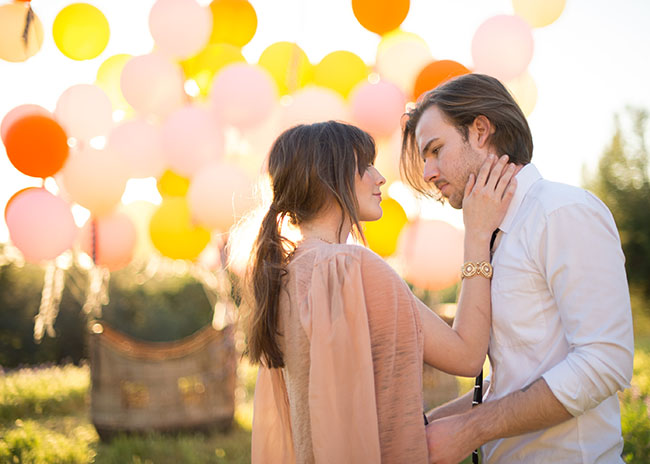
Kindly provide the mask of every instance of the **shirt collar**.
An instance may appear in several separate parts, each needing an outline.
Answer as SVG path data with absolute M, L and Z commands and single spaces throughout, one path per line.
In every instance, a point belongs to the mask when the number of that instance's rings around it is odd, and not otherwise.
M 534 183 L 543 177 L 532 163 L 526 165 L 516 174 L 517 184 L 515 193 L 512 199 L 505 216 L 499 228 L 501 230 L 507 233 L 510 229 L 517 213 L 522 203 L 524 198 Z

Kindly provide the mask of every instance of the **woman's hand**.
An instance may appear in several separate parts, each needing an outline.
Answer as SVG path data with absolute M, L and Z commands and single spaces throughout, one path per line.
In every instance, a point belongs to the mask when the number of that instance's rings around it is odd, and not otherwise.
M 490 238 L 493 232 L 501 224 L 516 188 L 516 180 L 514 176 L 517 167 L 508 161 L 509 157 L 505 154 L 497 160 L 496 155 L 489 155 L 481 167 L 477 176 L 470 174 L 464 193 L 463 206 L 463 216 L 466 233 L 482 240 Z

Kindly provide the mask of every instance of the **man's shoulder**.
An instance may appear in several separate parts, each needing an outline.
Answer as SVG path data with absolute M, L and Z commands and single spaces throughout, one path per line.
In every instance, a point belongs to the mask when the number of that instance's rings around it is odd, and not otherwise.
M 591 209 L 596 209 L 604 211 L 608 211 L 607 207 L 592 193 L 580 187 L 544 179 L 541 179 L 531 187 L 529 194 L 530 198 L 540 206 L 545 216 L 547 216 L 560 209 L 575 207 L 583 207 Z

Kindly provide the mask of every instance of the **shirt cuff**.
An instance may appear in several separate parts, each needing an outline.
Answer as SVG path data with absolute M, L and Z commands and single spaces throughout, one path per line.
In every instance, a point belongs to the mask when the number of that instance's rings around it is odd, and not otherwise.
M 584 389 L 580 378 L 565 360 L 552 368 L 544 374 L 542 376 L 553 394 L 556 398 L 573 417 L 578 416 L 597 404 L 592 405 L 587 393 Z

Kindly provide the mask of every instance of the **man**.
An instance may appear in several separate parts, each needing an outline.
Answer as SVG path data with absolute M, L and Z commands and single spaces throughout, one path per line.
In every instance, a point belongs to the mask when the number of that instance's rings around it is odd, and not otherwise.
M 484 383 L 484 403 L 472 408 L 471 393 L 428 413 L 427 439 L 432 462 L 457 463 L 481 445 L 484 463 L 606 463 L 623 462 L 619 404 L 616 392 L 629 386 L 634 351 L 630 302 L 619 237 L 611 213 L 599 199 L 582 189 L 544 180 L 530 160 L 533 148 L 532 137 L 525 117 L 506 89 L 494 78 L 475 73 L 454 79 L 426 94 L 409 114 L 404 126 L 401 169 L 409 185 L 426 195 L 446 198 L 453 207 L 462 208 L 464 187 L 471 173 L 475 175 L 485 159 L 493 153 L 508 155 L 518 168 L 516 192 L 496 237 L 492 265 L 492 328 L 488 353 L 491 365 L 491 378 Z

